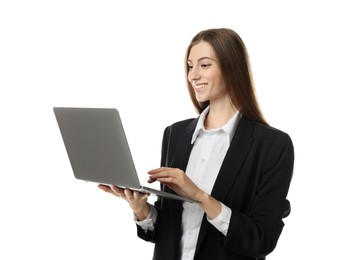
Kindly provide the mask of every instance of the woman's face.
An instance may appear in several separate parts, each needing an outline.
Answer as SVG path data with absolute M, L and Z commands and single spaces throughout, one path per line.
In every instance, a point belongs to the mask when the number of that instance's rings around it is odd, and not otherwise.
M 210 101 L 210 105 L 221 100 L 226 100 L 227 94 L 221 70 L 216 58 L 214 51 L 210 44 L 202 41 L 191 48 L 187 62 L 189 70 L 188 71 L 188 79 L 192 85 L 196 96 L 196 99 L 200 102 Z

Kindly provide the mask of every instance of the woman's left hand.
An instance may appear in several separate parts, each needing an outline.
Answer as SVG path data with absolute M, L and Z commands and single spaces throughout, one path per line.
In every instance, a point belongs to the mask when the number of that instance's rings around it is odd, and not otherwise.
M 161 167 L 148 172 L 149 176 L 148 182 L 151 183 L 158 181 L 166 185 L 180 195 L 191 199 L 198 200 L 199 194 L 203 191 L 198 188 L 186 174 L 185 172 L 177 168 Z

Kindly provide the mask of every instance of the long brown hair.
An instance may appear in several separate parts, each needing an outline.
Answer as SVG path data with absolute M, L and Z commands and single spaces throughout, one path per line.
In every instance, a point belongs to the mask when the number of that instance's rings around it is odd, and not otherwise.
M 185 59 L 185 75 L 190 97 L 198 113 L 200 113 L 209 105 L 209 101 L 203 102 L 199 102 L 196 98 L 192 85 L 188 79 L 188 65 L 187 61 L 192 47 L 202 41 L 209 43 L 211 45 L 215 52 L 216 57 L 223 75 L 228 94 L 234 106 L 240 111 L 242 115 L 249 119 L 268 125 L 260 109 L 256 98 L 250 64 L 249 57 L 244 43 L 239 35 L 233 30 L 225 28 L 221 28 L 217 29 L 210 29 L 199 32 L 192 40 L 187 49 Z

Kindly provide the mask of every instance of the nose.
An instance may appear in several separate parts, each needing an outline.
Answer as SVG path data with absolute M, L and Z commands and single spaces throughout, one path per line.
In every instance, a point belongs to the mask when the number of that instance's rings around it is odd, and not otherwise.
M 189 70 L 188 77 L 190 82 L 193 83 L 191 82 L 196 81 L 201 78 L 199 71 L 200 70 L 196 67 L 198 66 L 194 67 Z

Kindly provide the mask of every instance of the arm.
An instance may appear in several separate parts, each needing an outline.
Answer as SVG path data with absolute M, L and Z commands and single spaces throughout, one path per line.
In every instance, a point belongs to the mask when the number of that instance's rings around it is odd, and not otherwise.
M 224 245 L 227 250 L 236 252 L 237 251 L 250 255 L 257 256 L 263 256 L 268 254 L 274 249 L 276 245 L 284 225 L 282 218 L 288 216 L 290 209 L 290 203 L 286 198 L 293 172 L 294 154 L 293 145 L 288 135 L 282 133 L 278 138 L 267 153 L 263 160 L 259 162 L 259 177 L 256 183 L 257 187 L 255 190 L 256 195 L 252 197 L 249 209 L 242 211 L 233 208 L 230 224 L 226 238 L 224 241 Z

